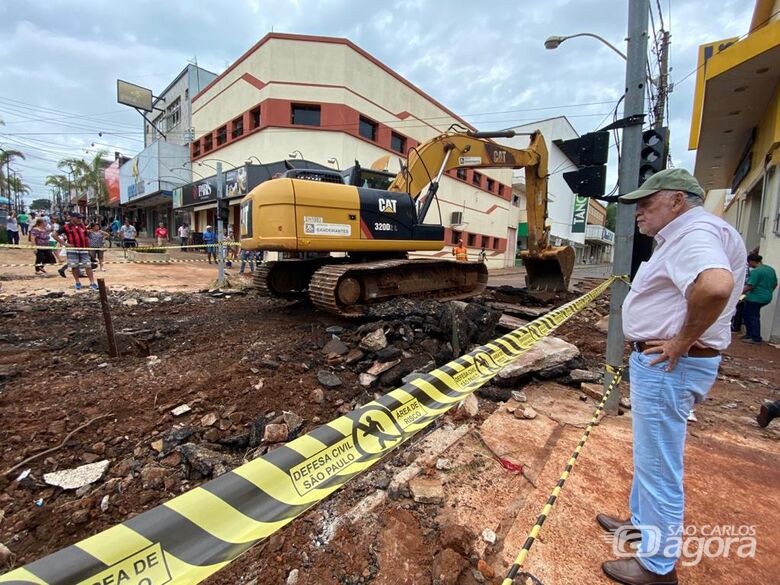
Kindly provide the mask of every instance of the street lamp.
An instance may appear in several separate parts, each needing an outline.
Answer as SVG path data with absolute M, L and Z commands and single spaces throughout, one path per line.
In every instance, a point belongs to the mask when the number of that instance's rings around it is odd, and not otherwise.
M 304 157 L 300 150 L 293 150 L 292 152 L 288 154 L 288 158 L 293 159 L 297 158 L 299 157 L 303 161 Z
M 627 60 L 627 56 L 604 38 L 595 34 L 585 32 L 587 33 L 580 33 L 564 36 L 556 36 L 554 35 L 547 38 L 544 43 L 545 49 L 552 50 L 558 48 L 560 44 L 567 40 L 572 38 L 585 36 L 597 39 L 607 46 L 625 60 Z
M 326 161 L 330 164 L 335 164 L 337 170 L 340 170 L 340 167 L 338 159 L 335 157 L 333 157 L 329 159 Z
M 262 165 L 263 164 L 261 160 L 256 156 L 254 155 L 250 155 L 245 162 L 247 164 L 251 164 L 253 158 L 257 160 L 258 164 Z

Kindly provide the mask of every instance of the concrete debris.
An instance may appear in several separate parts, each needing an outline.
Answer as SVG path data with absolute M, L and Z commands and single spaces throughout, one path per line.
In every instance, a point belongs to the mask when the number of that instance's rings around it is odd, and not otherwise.
M 329 326 L 325 331 L 326 333 L 336 335 L 341 334 L 344 330 L 344 328 L 336 325 L 337 326 Z
M 162 438 L 157 440 L 153 441 L 150 445 L 151 448 L 159 453 L 160 452 L 162 452 L 163 448 L 163 442 Z
M 183 404 L 179 406 L 170 411 L 173 416 L 180 416 L 184 414 L 186 414 L 192 410 L 188 404 Z
M 217 422 L 218 418 L 216 413 L 212 412 L 203 416 L 200 421 L 202 426 L 207 427 L 213 426 Z
M 629 397 L 621 397 L 619 401 L 619 404 L 622 408 L 627 409 L 631 409 L 631 402 Z
M 512 399 L 513 399 L 518 402 L 523 403 L 527 402 L 527 397 L 525 393 L 521 391 L 512 391 L 511 393 Z
M 321 388 L 317 387 L 311 390 L 310 395 L 312 402 L 317 404 L 321 404 L 324 400 L 324 392 Z
M 390 362 L 382 362 L 376 361 L 367 371 L 367 373 L 373 376 L 378 376 L 388 370 L 399 364 L 401 360 L 397 359 Z
M 43 478 L 45 483 L 52 486 L 60 487 L 64 489 L 77 489 L 95 482 L 102 478 L 109 466 L 109 460 L 102 460 L 102 461 L 80 466 L 75 468 L 44 474 Z
M 325 344 L 321 350 L 321 353 L 327 355 L 332 353 L 340 356 L 349 353 L 349 347 L 345 344 L 337 337 L 334 337 Z
M 452 469 L 452 464 L 451 460 L 444 458 L 438 458 L 436 464 L 436 469 L 442 471 L 448 471 Z
M 527 325 L 528 321 L 509 315 L 505 313 L 500 316 L 497 326 L 505 330 L 511 331 L 519 328 L 523 326 Z
M 156 297 L 147 297 L 142 299 L 142 302 L 151 304 L 153 303 L 157 303 L 161 300 L 160 299 Z
M 471 393 L 459 404 L 459 410 L 462 409 L 468 416 L 472 418 L 476 416 L 479 411 L 479 407 L 478 400 L 475 394 Z
M 365 353 L 361 350 L 356 348 L 351 350 L 347 354 L 344 359 L 344 363 L 347 365 L 352 365 L 360 361 L 365 357 Z
M 259 390 L 263 388 L 264 386 L 264 379 L 262 378 L 260 378 L 257 383 L 253 385 L 253 387 L 255 390 Z
M 385 348 L 387 345 L 387 339 L 385 335 L 384 330 L 380 328 L 364 336 L 360 342 L 360 348 L 370 352 L 375 352 Z
M 529 407 L 523 410 L 522 414 L 524 419 L 529 420 L 536 419 L 537 415 L 536 411 L 533 408 Z
M 296 436 L 303 426 L 304 422 L 304 419 L 295 413 L 290 411 L 283 411 L 282 415 L 273 421 L 274 423 L 282 422 L 287 425 L 289 434 L 289 436 Z
M 369 387 L 377 380 L 377 376 L 367 373 L 360 373 L 359 376 L 359 382 L 361 386 L 365 387 Z
M 486 561 L 481 558 L 478 562 L 477 569 L 484 577 L 490 580 L 495 577 L 495 572 L 493 568 L 488 565 Z
M 263 438 L 263 443 L 279 443 L 286 442 L 289 434 L 289 430 L 286 424 L 283 423 L 279 424 L 268 424 L 265 428 Z
M 604 333 L 608 333 L 609 323 L 609 315 L 605 315 L 595 323 L 594 327 L 599 331 Z
M 101 500 L 99 506 L 101 510 L 101 511 L 105 512 L 108 510 L 110 497 L 109 495 L 105 495 Z
M 603 389 L 602 385 L 583 382 L 580 385 L 581 392 L 587 396 L 597 401 L 601 400 L 603 396 Z
M 223 474 L 234 466 L 228 462 L 223 454 L 203 446 L 190 443 L 186 443 L 179 448 L 182 459 L 195 471 L 206 477 L 216 477 Z
M 559 338 L 547 336 L 541 339 L 527 351 L 523 353 L 508 364 L 499 372 L 496 378 L 496 383 L 513 384 L 529 374 L 561 365 L 580 355 L 579 348 Z
M 409 487 L 413 500 L 419 503 L 430 504 L 442 504 L 444 501 L 444 490 L 442 482 L 438 479 L 414 478 L 409 483 Z
M 295 585 L 298 583 L 299 575 L 299 571 L 298 569 L 294 569 L 290 571 L 286 580 L 286 585 Z
M 572 383 L 589 382 L 596 382 L 601 379 L 601 375 L 597 372 L 593 372 L 588 370 L 578 369 L 574 369 L 569 372 L 569 377 Z
M 391 362 L 398 359 L 402 357 L 403 351 L 399 348 L 393 346 L 389 346 L 376 352 L 376 357 L 377 361 L 384 362 Z
M 132 307 L 136 306 L 140 303 L 137 299 L 131 298 L 124 301 L 122 302 L 123 306 Z
M 483 530 L 481 536 L 483 541 L 489 544 L 495 544 L 497 537 L 496 533 L 492 530 L 488 528 Z
M 334 388 L 340 386 L 342 383 L 341 379 L 333 373 L 326 370 L 319 370 L 317 373 L 317 379 L 319 383 L 328 388 Z

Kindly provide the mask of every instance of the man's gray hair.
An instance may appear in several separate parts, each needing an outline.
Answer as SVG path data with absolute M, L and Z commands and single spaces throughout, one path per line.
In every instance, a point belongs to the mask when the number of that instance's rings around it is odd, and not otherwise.
M 699 195 L 694 193 L 686 192 L 686 205 L 690 208 L 701 206 L 704 204 L 704 198 L 700 197 Z

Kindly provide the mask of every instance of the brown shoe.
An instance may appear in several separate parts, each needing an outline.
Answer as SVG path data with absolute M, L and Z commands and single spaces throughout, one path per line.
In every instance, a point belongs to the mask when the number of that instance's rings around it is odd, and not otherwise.
M 627 585 L 677 585 L 678 581 L 675 569 L 664 575 L 656 574 L 646 569 L 634 558 L 629 558 L 603 562 L 602 567 L 605 574 L 610 578 L 620 583 Z
M 624 520 L 620 520 L 600 513 L 596 518 L 598 524 L 608 532 L 615 532 L 620 530 L 623 535 L 626 536 L 632 537 L 641 535 L 641 531 L 633 527 L 630 519 Z

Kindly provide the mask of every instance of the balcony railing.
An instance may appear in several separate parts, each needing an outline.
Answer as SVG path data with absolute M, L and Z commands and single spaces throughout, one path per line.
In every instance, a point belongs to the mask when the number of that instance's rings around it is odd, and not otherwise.
M 585 239 L 610 244 L 614 244 L 615 235 L 611 230 L 599 225 L 587 225 L 586 230 Z

